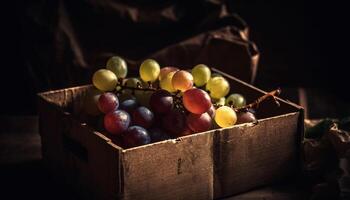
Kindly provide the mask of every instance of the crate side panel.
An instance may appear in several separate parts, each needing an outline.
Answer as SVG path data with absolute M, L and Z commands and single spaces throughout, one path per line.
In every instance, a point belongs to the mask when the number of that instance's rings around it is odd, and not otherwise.
M 61 117 L 59 110 L 55 109 L 55 106 L 47 102 L 43 99 L 39 98 L 38 104 L 39 126 L 39 132 L 41 139 L 41 145 L 43 161 L 46 166 L 51 172 L 59 177 L 64 175 L 64 171 L 61 169 L 64 169 L 64 153 L 61 134 L 62 130 L 61 121 L 60 117 Z
M 214 150 L 215 156 L 215 166 L 214 189 L 215 197 L 222 197 L 246 191 L 255 187 L 265 185 L 282 179 L 293 174 L 297 170 L 298 164 L 297 146 L 298 134 L 298 119 L 300 112 L 295 113 L 270 119 L 260 121 L 257 125 L 249 124 L 245 126 L 239 126 L 229 129 L 225 129 L 215 135 L 214 141 L 218 142 Z
M 71 122 L 71 126 L 68 131 L 64 133 L 67 141 L 68 139 L 68 144 L 66 149 L 67 161 L 71 161 L 68 164 L 71 168 L 72 175 L 69 176 L 71 182 L 74 182 L 77 190 L 82 190 L 82 185 L 86 190 L 84 196 L 85 199 L 117 199 L 120 195 L 121 190 L 120 189 L 119 165 L 120 151 L 108 143 L 111 141 L 102 135 L 89 129 L 85 125 L 81 125 L 78 121 L 72 120 Z M 68 145 L 74 145 L 71 147 Z
M 125 152 L 123 160 L 124 180 L 124 199 L 213 199 L 213 160 L 212 153 L 213 149 L 212 144 L 213 132 L 202 134 L 194 136 L 186 137 L 176 140 L 160 143 L 143 148 L 139 148 Z
M 59 94 L 53 93 L 55 97 L 50 97 L 50 94 L 46 94 L 46 98 L 39 97 L 40 134 L 42 139 L 42 152 L 44 160 L 54 177 L 68 185 L 77 191 L 83 198 L 90 199 L 115 199 L 121 194 L 119 177 L 120 171 L 119 165 L 120 151 L 110 144 L 110 140 L 95 132 L 74 119 L 70 113 L 65 112 L 59 107 L 59 103 L 53 102 Z M 48 97 L 51 101 L 46 101 Z
M 41 93 L 37 94 L 46 101 L 54 104 L 58 106 L 63 108 L 73 102 L 75 98 L 85 93 L 93 87 L 90 85 L 83 85 L 85 86 L 80 86 L 51 91 Z

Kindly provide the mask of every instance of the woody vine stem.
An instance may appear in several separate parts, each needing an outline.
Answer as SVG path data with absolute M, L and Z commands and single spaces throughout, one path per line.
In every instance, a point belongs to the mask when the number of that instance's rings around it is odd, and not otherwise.
M 253 102 L 242 107 L 236 108 L 234 108 L 233 105 L 229 105 L 234 111 L 238 113 L 241 112 L 246 112 L 250 109 L 257 109 L 261 103 L 267 100 L 273 100 L 275 104 L 276 104 L 279 108 L 280 104 L 277 99 L 277 96 L 281 95 L 281 90 L 279 87 L 278 89 L 268 92 L 264 95 L 258 98 Z M 124 78 L 119 78 L 118 81 L 118 85 L 119 89 L 115 91 L 117 94 L 122 92 L 123 90 L 127 89 L 131 90 L 134 95 L 134 91 L 138 90 L 141 91 L 156 91 L 160 89 L 161 88 L 157 88 L 153 87 L 151 82 L 148 82 L 148 86 L 144 87 L 138 82 L 136 87 L 134 87 L 126 86 L 123 82 Z M 182 97 L 178 94 L 180 94 L 180 91 L 178 91 L 174 94 L 172 94 L 173 98 L 174 98 L 175 106 L 179 108 L 183 108 L 182 101 Z M 217 108 L 221 106 L 219 105 L 213 104 Z

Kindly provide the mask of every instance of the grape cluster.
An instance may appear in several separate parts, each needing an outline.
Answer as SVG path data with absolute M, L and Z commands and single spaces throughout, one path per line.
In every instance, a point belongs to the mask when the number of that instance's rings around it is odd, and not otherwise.
M 247 109 L 240 112 L 235 112 L 246 105 L 246 100 L 242 95 L 236 93 L 228 95 L 230 91 L 230 84 L 224 77 L 219 74 L 212 74 L 210 68 L 203 64 L 196 65 L 192 70 L 182 70 L 176 67 L 168 66 L 161 68 L 157 61 L 150 59 L 145 60 L 140 66 L 139 71 L 139 77 L 134 77 L 126 78 L 128 71 L 126 62 L 120 57 L 114 56 L 107 61 L 106 69 L 101 69 L 95 72 L 92 79 L 93 84 L 96 89 L 92 90 L 86 101 L 86 113 L 91 114 L 104 113 L 103 124 L 104 128 L 109 134 L 118 138 L 118 144 L 127 148 L 146 144 L 171 138 L 188 135 L 194 133 L 207 131 L 213 128 L 221 127 L 225 128 L 240 123 L 251 122 L 256 121 L 254 113 Z

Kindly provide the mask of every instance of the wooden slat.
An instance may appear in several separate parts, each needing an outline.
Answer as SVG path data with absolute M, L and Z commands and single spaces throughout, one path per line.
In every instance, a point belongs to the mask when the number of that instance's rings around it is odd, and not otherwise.
M 39 99 L 40 132 L 42 140 L 42 150 L 43 158 L 48 166 L 54 174 L 67 184 L 79 191 L 83 198 L 92 199 L 115 199 L 120 196 L 119 161 L 121 149 L 114 146 L 109 139 L 99 133 L 92 130 L 74 119 L 71 114 L 63 111 L 60 107 L 62 102 L 55 103 L 55 98 L 62 99 L 67 99 L 67 97 L 58 96 L 59 94 L 53 93 L 56 96 L 40 96 Z M 50 98 L 50 101 L 47 101 L 43 98 Z M 75 94 L 80 94 L 73 92 L 73 99 Z M 60 93 L 65 96 L 66 92 Z
M 175 140 L 168 141 L 134 149 L 126 150 L 123 156 L 124 188 L 124 199 L 205 199 L 213 199 L 213 156 L 212 152 L 213 148 L 212 144 L 213 132 L 208 133 L 185 137 Z
M 230 195 L 249 190 L 256 187 L 273 183 L 295 173 L 298 167 L 297 147 L 298 134 L 297 130 L 299 113 L 288 114 L 270 119 L 260 120 L 257 125 L 249 124 L 238 126 L 220 131 L 215 135 L 216 139 L 219 143 L 216 148 L 215 179 L 214 189 L 216 198 Z
M 40 131 L 42 138 L 43 155 L 54 174 L 61 176 L 86 198 L 91 199 L 209 199 L 225 196 L 244 191 L 279 180 L 294 171 L 298 165 L 299 143 L 303 133 L 302 119 L 303 111 L 301 107 L 278 98 L 282 106 L 278 107 L 271 102 L 265 102 L 259 108 L 260 117 L 259 124 L 254 126 L 250 124 L 235 126 L 231 128 L 216 130 L 184 137 L 176 140 L 171 140 L 124 150 L 116 146 L 106 137 L 75 120 L 72 115 L 81 107 L 81 98 L 92 86 L 83 86 L 44 93 L 39 94 Z M 231 82 L 233 92 L 238 92 L 244 94 L 250 102 L 265 93 L 265 92 L 226 74 L 222 74 Z

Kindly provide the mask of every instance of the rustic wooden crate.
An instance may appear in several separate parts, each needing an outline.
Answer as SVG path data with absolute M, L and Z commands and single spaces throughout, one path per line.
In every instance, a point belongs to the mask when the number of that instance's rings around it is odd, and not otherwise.
M 40 93 L 39 98 L 40 134 L 41 134 L 43 159 L 54 175 L 76 190 L 84 199 L 212 199 L 231 195 L 274 182 L 293 175 L 300 167 L 299 156 L 300 142 L 303 135 L 303 108 L 278 98 L 281 106 L 277 107 L 270 101 L 261 104 L 258 112 L 259 124 L 250 123 L 235 126 L 230 128 L 218 129 L 170 140 L 163 141 L 129 149 L 123 149 L 116 145 L 108 138 L 75 118 L 72 111 L 81 104 L 79 97 L 87 92 L 92 86 L 81 86 L 72 88 Z M 249 102 L 264 94 L 261 90 L 217 70 L 212 69 L 216 72 L 222 73 L 229 81 L 233 91 L 244 94 Z

